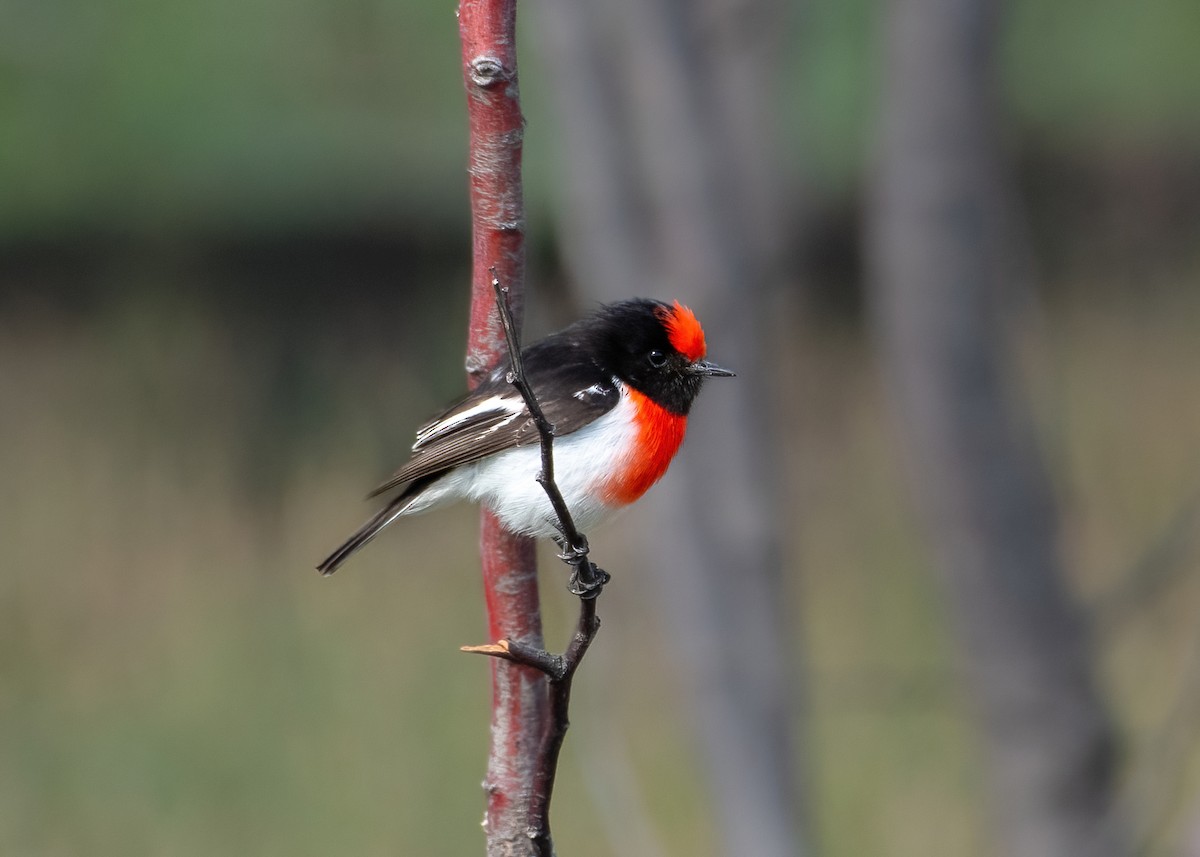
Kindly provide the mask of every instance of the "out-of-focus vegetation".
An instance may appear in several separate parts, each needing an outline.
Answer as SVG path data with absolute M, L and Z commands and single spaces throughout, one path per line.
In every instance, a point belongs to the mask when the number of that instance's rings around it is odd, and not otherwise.
M 0 36 L 0 152 L 0 229 L 5 236 L 55 234 L 75 227 L 107 232 L 175 229 L 282 229 L 393 217 L 461 225 L 464 200 L 465 118 L 453 4 L 313 1 L 299 3 L 174 0 L 159 4 L 111 0 L 46 3 L 18 0 L 5 5 Z M 1200 140 L 1200 77 L 1194 72 L 1200 22 L 1187 2 L 1154 0 L 1142 3 L 1021 0 L 1011 6 L 1004 66 L 1015 129 L 1061 154 L 1114 147 L 1195 146 Z M 781 113 L 794 132 L 805 171 L 816 185 L 847 193 L 858 181 L 868 146 L 872 100 L 878 73 L 876 7 L 865 0 L 841 3 L 818 0 L 791 12 L 796 56 Z M 526 171 L 533 210 L 544 208 L 553 172 L 555 135 L 548 133 L 546 81 L 538 79 L 537 44 L 526 44 L 522 93 L 531 124 Z
M 355 498 L 401 452 L 407 428 L 436 403 L 436 385 L 395 372 L 421 359 L 380 348 L 307 356 L 305 370 L 322 414 L 305 437 L 292 438 L 283 474 L 272 492 L 254 489 L 252 449 L 270 447 L 257 405 L 277 394 L 261 367 L 275 359 L 251 339 L 231 337 L 219 317 L 125 305 L 94 324 L 2 326 L 0 427 L 2 586 L 0 729 L 0 851 L 10 854 L 460 854 L 477 848 L 488 697 L 487 665 L 455 651 L 483 633 L 471 511 L 466 507 L 402 525 L 332 580 L 319 579 L 310 566 L 361 514 Z M 814 332 L 781 367 L 781 381 L 796 389 L 787 462 L 794 490 L 796 603 L 809 645 L 816 819 L 830 855 L 982 853 L 979 769 L 945 618 L 899 486 L 878 379 L 855 336 Z M 1041 367 L 1039 410 L 1055 441 L 1054 465 L 1072 508 L 1069 544 L 1080 589 L 1093 602 L 1118 586 L 1161 536 L 1165 523 L 1196 486 L 1200 371 L 1200 302 L 1191 296 L 1148 306 L 1110 299 L 1053 310 L 1049 320 L 1061 334 Z M 596 548 L 619 576 L 605 604 L 605 634 L 581 681 L 555 818 L 564 853 L 607 855 L 627 832 L 612 817 L 635 806 L 670 854 L 712 854 L 683 715 L 688 705 L 671 679 L 652 580 L 615 525 L 595 535 Z M 1185 574 L 1097 641 L 1121 719 L 1135 737 L 1153 735 L 1187 667 L 1200 580 Z M 556 562 L 544 563 L 552 636 L 564 637 L 570 606 Z M 1170 562 L 1185 571 L 1200 562 L 1200 539 L 1192 539 Z
M 465 123 L 452 4 L 212 2 L 17 2 L 0 8 L 0 854 L 24 855 L 463 854 L 478 849 L 488 700 L 487 664 L 456 652 L 483 634 L 472 510 L 463 508 L 402 524 L 330 581 L 310 567 L 369 511 L 357 498 L 404 455 L 412 426 L 460 386 L 466 252 Z M 1015 159 L 1024 166 L 1038 245 L 1058 260 L 1046 315 L 1027 356 L 1052 466 L 1068 511 L 1068 552 L 1083 597 L 1098 604 L 1149 556 L 1170 580 L 1097 636 L 1107 682 L 1136 749 L 1154 739 L 1194 656 L 1200 538 L 1175 536 L 1165 558 L 1153 552 L 1175 515 L 1200 488 L 1200 255 L 1173 177 L 1200 184 L 1200 18 L 1186 2 L 1022 3 L 1014 5 L 1005 59 Z M 842 321 L 807 326 L 778 368 L 793 433 L 783 455 L 793 488 L 795 612 L 805 624 L 814 818 L 827 855 L 983 854 L 980 765 L 945 618 L 902 492 L 879 381 L 857 328 Z M 713 854 L 707 808 L 651 589 L 617 523 L 592 540 L 619 583 L 606 593 L 605 629 L 583 672 L 554 815 L 562 854 Z M 813 194 L 851 208 L 868 148 L 876 8 L 821 0 L 797 12 L 793 98 L 782 106 Z M 533 43 L 523 58 L 534 244 L 543 246 L 556 139 Z M 555 562 L 544 563 L 551 639 L 563 639 L 571 606 Z M 1165 830 L 1190 822 L 1195 805 L 1166 806 Z M 1104 234 L 1072 231 L 1098 209 Z

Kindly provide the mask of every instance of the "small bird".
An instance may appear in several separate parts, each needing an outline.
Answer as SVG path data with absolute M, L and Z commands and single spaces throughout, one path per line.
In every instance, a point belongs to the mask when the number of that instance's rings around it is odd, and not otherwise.
M 634 299 L 607 305 L 563 330 L 522 349 L 523 369 L 537 401 L 554 430 L 554 466 L 556 483 L 579 530 L 587 531 L 609 514 L 637 500 L 663 476 L 684 438 L 689 410 L 706 377 L 735 374 L 705 360 L 706 344 L 702 326 L 689 308 L 646 299 Z M 509 367 L 504 361 L 478 387 L 418 429 L 410 460 L 367 496 L 374 497 L 402 488 L 397 495 L 316 568 L 327 576 L 399 517 L 416 514 L 462 499 L 485 503 L 512 533 L 562 540 L 554 512 L 537 477 L 541 470 L 540 435 L 519 391 L 506 379 Z

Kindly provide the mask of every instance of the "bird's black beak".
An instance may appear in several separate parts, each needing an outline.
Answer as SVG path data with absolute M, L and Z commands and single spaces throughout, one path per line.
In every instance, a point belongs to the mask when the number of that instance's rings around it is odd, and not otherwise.
M 691 371 L 696 374 L 705 376 L 724 377 L 735 377 L 735 373 L 707 361 L 697 361 L 691 365 Z

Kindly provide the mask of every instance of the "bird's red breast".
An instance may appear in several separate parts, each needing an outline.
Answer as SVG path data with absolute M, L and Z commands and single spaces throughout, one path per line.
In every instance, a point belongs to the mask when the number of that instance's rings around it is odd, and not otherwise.
M 632 388 L 627 388 L 625 393 L 629 398 L 637 428 L 634 449 L 623 464 L 619 465 L 608 481 L 604 491 L 604 500 L 615 505 L 624 505 L 636 501 L 656 482 L 663 476 L 685 437 L 687 417 L 669 412 L 647 396 Z

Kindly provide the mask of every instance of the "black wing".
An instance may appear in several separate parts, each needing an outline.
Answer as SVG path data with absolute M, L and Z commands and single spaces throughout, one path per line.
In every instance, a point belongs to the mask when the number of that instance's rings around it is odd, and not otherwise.
M 444 412 L 419 428 L 411 459 L 368 496 L 373 497 L 387 492 L 405 483 L 438 474 L 459 465 L 478 460 L 501 451 L 540 441 L 537 429 L 519 393 L 505 378 L 508 368 L 506 364 L 493 372 L 487 380 Z M 618 383 L 590 361 L 583 360 L 570 343 L 552 337 L 525 350 L 523 354 L 526 376 L 547 419 L 554 427 L 556 437 L 569 434 L 589 424 L 615 406 L 619 399 Z

